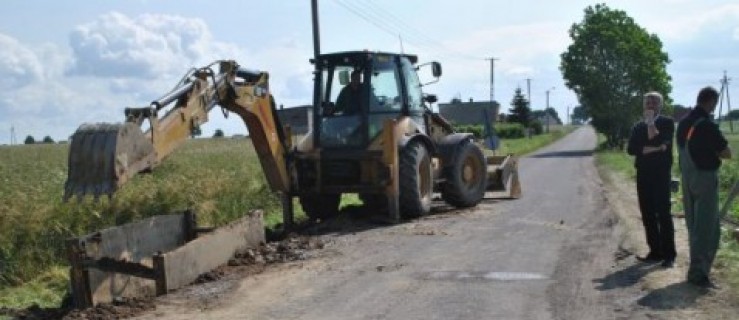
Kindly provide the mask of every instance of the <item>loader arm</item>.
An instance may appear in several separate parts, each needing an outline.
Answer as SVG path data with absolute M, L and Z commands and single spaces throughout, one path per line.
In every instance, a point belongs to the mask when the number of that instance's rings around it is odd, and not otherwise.
M 171 91 L 144 108 L 129 108 L 125 110 L 126 122 L 122 124 L 82 124 L 74 134 L 70 145 L 68 178 L 65 184 L 64 201 L 75 195 L 79 198 L 90 193 L 96 198 L 104 194 L 110 196 L 132 177 L 141 172 L 152 170 L 196 132 L 200 126 L 208 121 L 208 113 L 217 105 L 239 115 L 248 129 L 270 187 L 274 191 L 288 192 L 290 184 L 285 158 L 287 140 L 277 117 L 272 98 L 269 92 L 268 73 L 241 69 L 235 61 L 219 61 L 203 68 L 193 70 Z M 158 112 L 171 104 L 172 108 L 159 119 Z M 141 127 L 148 120 L 150 129 L 143 133 Z M 220 70 L 216 73 L 212 67 L 217 64 Z

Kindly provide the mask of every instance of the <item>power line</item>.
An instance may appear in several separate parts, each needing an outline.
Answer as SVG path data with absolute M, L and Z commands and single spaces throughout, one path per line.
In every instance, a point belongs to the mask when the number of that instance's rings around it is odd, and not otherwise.
M 359 1 L 355 2 L 351 2 L 344 0 L 334 0 L 334 2 L 355 15 L 369 23 L 395 37 L 401 35 L 409 43 L 418 47 L 439 53 L 440 55 L 453 56 L 458 59 L 477 60 L 483 60 L 483 58 L 474 57 L 451 49 L 414 28 L 393 15 L 389 12 L 370 2 L 365 2 Z
M 404 21 L 404 20 L 397 17 L 387 10 L 386 10 L 370 1 L 357 1 L 358 4 L 371 12 L 375 13 L 377 17 L 391 24 L 394 24 L 398 30 L 405 30 L 409 33 L 415 35 L 416 38 L 426 43 L 439 48 L 470 59 L 479 60 L 483 58 L 468 55 L 449 48 L 445 45 Z

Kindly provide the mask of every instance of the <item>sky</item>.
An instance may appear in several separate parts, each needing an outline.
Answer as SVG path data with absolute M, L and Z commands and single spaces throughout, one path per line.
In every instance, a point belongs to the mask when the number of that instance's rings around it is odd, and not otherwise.
M 83 122 L 122 122 L 124 108 L 145 106 L 171 89 L 189 68 L 203 66 L 220 59 L 234 59 L 245 67 L 269 72 L 271 90 L 278 104 L 287 107 L 309 104 L 312 98 L 312 66 L 309 61 L 313 54 L 310 0 L 255 1 L 251 0 L 118 0 L 96 1 L 6 0 L 0 13 L 0 144 L 10 144 L 12 132 L 21 144 L 28 134 L 39 140 L 48 135 L 57 141 L 68 139 Z M 429 0 L 319 0 L 321 52 L 363 50 L 414 53 L 421 62 L 438 61 L 444 66 L 440 82 L 424 87 L 424 92 L 436 94 L 443 103 L 456 97 L 466 101 L 489 101 L 491 96 L 491 58 L 495 58 L 492 93 L 506 113 L 517 87 L 530 94 L 532 110 L 545 109 L 548 92 L 550 106 L 555 108 L 563 120 L 567 111 L 578 105 L 576 97 L 565 85 L 559 68 L 561 55 L 571 42 L 567 32 L 571 25 L 582 21 L 584 8 L 599 2 L 572 0 L 549 1 Z M 710 84 L 720 90 L 723 72 L 737 79 L 728 86 L 729 95 L 739 104 L 739 3 L 735 0 L 624 0 L 604 1 L 610 8 L 624 11 L 649 32 L 658 36 L 671 60 L 666 69 L 671 76 L 673 91 L 668 94 L 676 104 L 692 106 L 699 89 Z M 225 117 L 214 109 L 208 123 L 202 127 L 205 137 L 220 129 L 227 135 L 247 133 L 244 124 L 235 116 Z

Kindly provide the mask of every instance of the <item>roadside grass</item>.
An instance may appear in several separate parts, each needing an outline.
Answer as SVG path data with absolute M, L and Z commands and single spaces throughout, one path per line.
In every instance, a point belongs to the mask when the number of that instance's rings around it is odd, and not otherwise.
M 111 199 L 103 198 L 96 202 L 90 199 L 62 201 L 63 186 L 66 179 L 68 144 L 0 146 L 0 307 L 21 308 L 36 304 L 42 307 L 58 306 L 66 293 L 68 285 L 68 269 L 64 246 L 65 240 L 99 230 L 156 215 L 180 212 L 188 208 L 196 211 L 200 225 L 219 226 L 242 216 L 250 209 L 264 209 L 266 228 L 274 228 L 282 222 L 282 211 L 279 199 L 269 190 L 256 153 L 249 139 L 221 139 L 191 139 L 150 174 L 140 175 L 133 179 Z M 554 141 L 572 131 L 575 127 L 552 127 L 550 133 L 522 139 L 503 140 L 498 154 L 511 153 L 522 156 Z M 356 194 L 347 194 L 342 197 L 342 207 L 362 204 Z M 294 203 L 297 222 L 307 219 L 296 199 Z
M 189 141 L 156 170 L 132 180 L 111 199 L 104 198 L 97 202 L 85 198 L 79 202 L 73 199 L 67 204 L 61 201 L 66 174 L 68 145 L 54 145 L 6 146 L 0 148 L 0 306 L 20 306 L 35 303 L 41 305 L 58 305 L 67 287 L 66 272 L 60 277 L 48 277 L 50 270 L 66 267 L 64 243 L 66 239 L 159 214 L 175 213 L 190 208 L 196 210 L 200 225 L 219 226 L 244 215 L 248 209 L 265 209 L 265 224 L 271 228 L 281 222 L 281 209 L 279 200 L 268 188 L 254 149 L 248 139 L 196 139 Z M 296 219 L 305 219 L 297 205 Z
M 722 234 L 720 247 L 715 264 L 717 273 L 721 274 L 727 281 L 734 295 L 739 296 L 739 243 L 734 240 L 730 231 L 724 228 Z M 595 155 L 598 165 L 622 175 L 635 183 L 636 171 L 633 165 L 633 158 L 624 151 L 618 150 L 612 150 L 601 147 L 605 139 L 599 134 L 599 146 Z M 735 134 L 729 134 L 725 133 L 730 143 L 735 159 L 724 162 L 719 172 L 720 177 L 719 186 L 719 204 L 723 205 L 732 184 L 739 176 L 739 162 L 736 158 L 739 153 L 739 132 Z M 683 213 L 682 196 L 682 188 L 677 193 L 673 193 L 672 213 Z M 680 176 L 677 153 L 677 149 L 673 150 L 674 162 L 672 170 L 673 177 L 679 180 Z M 730 209 L 728 214 L 731 219 L 739 219 L 739 201 L 735 200 Z
M 561 138 L 576 129 L 578 127 L 572 126 L 551 126 L 549 133 L 544 133 L 539 135 L 535 135 L 530 138 L 504 139 L 501 139 L 500 144 L 500 148 L 494 152 L 499 155 L 512 154 L 519 156 L 524 156 Z M 486 154 L 492 154 L 492 152 L 486 149 Z
M 26 307 L 34 304 L 44 308 L 58 307 L 64 298 L 69 285 L 68 268 L 59 266 L 55 266 L 50 269 L 38 277 L 18 287 L 9 287 L 0 289 L 0 306 L 13 309 Z

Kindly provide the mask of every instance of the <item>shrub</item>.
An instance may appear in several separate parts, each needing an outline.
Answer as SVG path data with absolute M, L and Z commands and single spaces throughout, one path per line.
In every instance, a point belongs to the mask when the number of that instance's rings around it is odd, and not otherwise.
M 525 137 L 525 129 L 523 125 L 519 123 L 502 123 L 497 125 L 496 125 L 495 129 L 499 138 L 506 139 L 510 139 L 521 138 Z
M 541 122 L 542 121 L 536 120 L 531 123 L 530 127 L 533 131 L 534 136 L 535 135 L 538 135 L 543 133 L 543 126 Z

